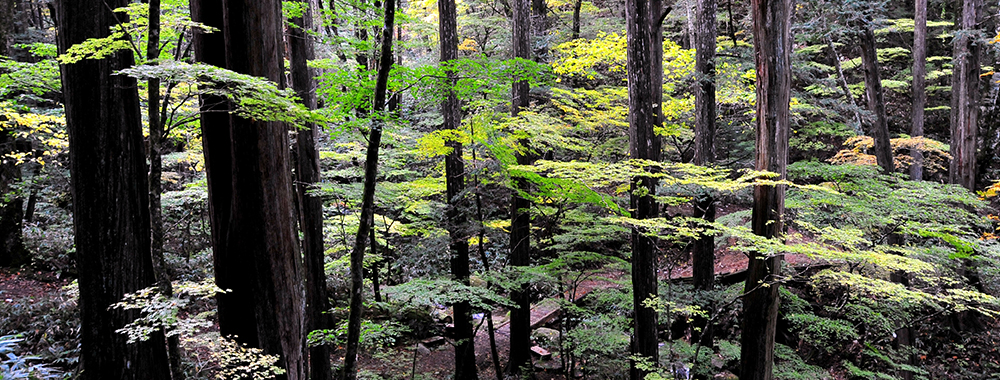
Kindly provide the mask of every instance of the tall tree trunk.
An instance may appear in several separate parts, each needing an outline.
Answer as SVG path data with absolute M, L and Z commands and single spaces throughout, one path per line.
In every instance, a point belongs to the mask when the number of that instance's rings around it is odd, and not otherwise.
M 123 75 L 113 75 L 116 71 L 130 67 L 134 62 L 130 52 L 120 52 L 100 60 L 92 59 L 61 66 L 61 72 L 70 150 L 70 169 L 80 298 L 82 379 L 121 379 L 168 380 L 170 372 L 162 333 L 156 333 L 149 340 L 128 345 L 125 335 L 115 332 L 137 316 L 137 312 L 109 308 L 126 294 L 151 286 L 155 281 L 150 252 L 148 193 L 139 101 L 136 80 Z M 128 2 L 123 0 L 76 0 L 60 2 L 57 7 L 61 23 L 57 38 L 58 49 L 62 54 L 70 47 L 87 39 L 105 37 L 122 16 L 113 14 L 111 9 L 126 6 Z
M 307 192 L 320 181 L 319 157 L 316 142 L 320 127 L 310 123 L 304 129 L 297 130 L 295 170 L 297 179 L 295 185 L 299 208 L 299 224 L 302 235 L 302 253 L 304 260 L 306 300 L 306 332 L 322 329 L 331 329 L 333 325 L 330 314 L 326 313 L 330 308 L 326 286 L 322 199 Z M 305 9 L 303 15 L 289 20 L 294 26 L 289 28 L 288 38 L 292 87 L 305 106 L 310 109 L 316 109 L 313 74 L 306 62 L 314 58 L 313 42 L 308 32 L 313 30 L 311 3 L 303 2 Z M 314 379 L 331 379 L 333 375 L 330 360 L 332 348 L 326 344 L 309 348 L 309 378 Z
M 699 0 L 697 7 L 696 56 L 695 70 L 697 78 L 695 93 L 695 146 L 693 162 L 696 165 L 707 165 L 715 161 L 714 141 L 716 130 L 716 119 L 715 58 L 717 27 L 716 20 L 717 5 L 715 0 Z M 714 236 L 710 234 L 703 234 L 695 241 L 692 256 L 693 281 L 695 289 L 704 291 L 711 290 L 714 285 Z M 695 200 L 694 217 L 702 218 L 709 222 L 715 222 L 715 206 L 712 194 L 706 190 Z M 702 317 L 694 323 L 701 331 L 692 334 L 692 342 L 701 341 L 711 344 L 711 334 L 707 318 Z
M 653 83 L 654 73 L 653 55 L 655 54 L 651 21 L 654 16 L 650 4 L 642 0 L 626 0 L 627 48 L 627 75 L 628 79 L 630 156 L 634 159 L 658 160 L 658 138 L 653 132 L 658 113 L 653 107 L 656 97 L 654 92 L 661 92 L 659 84 Z M 653 241 L 637 228 L 632 229 L 632 275 L 635 324 L 632 353 L 649 360 L 655 366 L 658 360 L 657 313 L 653 308 L 642 306 L 645 300 L 657 296 L 656 259 Z M 657 212 L 655 203 L 651 194 L 655 194 L 655 179 L 648 177 L 633 178 L 630 205 L 636 219 L 654 218 Z M 633 363 L 630 369 L 630 378 L 636 380 L 644 378 L 648 372 L 640 369 Z M 640 191 L 649 194 L 639 196 Z
M 952 77 L 951 132 L 950 153 L 952 157 L 949 174 L 949 182 L 960 185 L 970 190 L 974 190 L 976 185 L 976 154 L 980 96 L 979 89 L 980 57 L 981 47 L 975 31 L 979 20 L 980 0 L 962 0 L 961 29 L 955 40 L 954 55 L 955 60 Z
M 516 376 L 521 374 L 521 368 L 530 364 L 531 342 L 529 288 L 526 283 L 519 290 L 512 292 L 511 297 L 515 307 L 511 311 L 508 372 Z M 517 267 L 526 267 L 530 265 L 530 209 L 531 203 L 515 191 L 512 202 L 510 245 L 511 249 L 510 265 Z M 513 15 L 512 26 L 513 53 L 515 58 L 530 59 L 531 55 L 530 43 L 531 39 L 531 17 L 530 0 L 512 0 Z M 512 100 L 511 115 L 516 118 L 521 110 L 529 106 L 530 87 L 528 81 L 515 81 L 512 86 Z M 522 165 L 531 164 L 531 159 L 528 153 L 518 153 L 516 157 L 517 163 Z M 529 190 L 527 182 L 521 179 L 514 179 L 514 185 L 518 191 L 525 192 Z M 529 141 L 523 140 L 519 143 L 526 146 Z
M 238 341 L 282 358 L 280 364 L 287 372 L 280 377 L 292 380 L 305 379 L 304 348 L 304 305 L 301 284 L 301 265 L 294 225 L 287 128 L 281 123 L 257 121 L 234 116 L 228 119 L 210 117 L 202 119 L 207 169 L 217 286 L 234 290 L 219 298 L 218 313 L 221 333 L 225 336 L 235 335 Z M 195 20 L 221 28 L 222 41 L 202 37 L 196 53 L 204 63 L 217 64 L 222 59 L 225 68 L 241 73 L 262 77 L 284 85 L 280 11 L 280 3 L 273 0 L 249 2 L 234 1 L 214 2 L 197 0 L 190 2 Z M 205 101 L 214 99 L 207 97 L 202 99 L 204 108 L 215 106 Z
M 922 137 L 924 133 L 924 110 L 926 103 L 926 95 L 925 91 L 926 83 L 926 59 L 927 49 L 926 45 L 927 21 L 927 0 L 914 0 L 915 17 L 915 24 L 913 48 L 913 65 L 912 72 L 913 76 L 912 95 L 912 120 L 913 124 L 910 133 L 912 137 Z M 912 180 L 919 181 L 923 179 L 923 153 L 918 149 L 913 149 L 910 154 L 914 161 L 910 168 L 910 176 Z
M 785 179 L 788 156 L 788 141 L 790 126 L 790 105 L 791 71 L 790 53 L 792 40 L 790 30 L 792 6 L 792 0 L 751 0 L 756 67 L 756 170 L 778 173 L 780 179 Z M 780 274 L 782 256 L 767 257 L 762 252 L 755 252 L 749 261 L 743 303 L 743 317 L 741 343 L 741 365 L 740 378 L 746 380 L 770 380 L 772 376 L 774 345 L 779 300 L 778 287 L 774 278 Z M 755 186 L 754 191 L 754 203 L 752 211 L 752 230 L 757 235 L 771 238 L 780 236 L 783 228 L 785 185 L 771 186 Z M 762 286 L 765 282 L 771 286 Z
M 452 275 L 455 281 L 468 285 L 470 273 L 467 217 L 463 212 L 463 202 L 460 194 L 465 190 L 464 163 L 462 156 L 462 143 L 454 141 L 450 141 L 445 144 L 452 150 L 445 158 L 447 210 L 446 214 L 447 226 L 451 240 L 450 245 L 451 257 L 450 262 Z M 455 333 L 455 379 L 478 379 L 475 357 L 474 342 L 474 327 L 471 320 L 471 305 L 467 302 L 460 302 L 453 305 Z M 455 0 L 438 0 L 439 18 L 440 62 L 444 64 L 457 59 L 458 55 L 457 13 Z M 458 73 L 449 69 L 447 83 L 449 89 L 442 104 L 443 130 L 456 130 L 460 127 L 461 119 L 460 103 L 451 87 L 456 84 Z
M 380 117 L 385 108 L 388 76 L 393 63 L 393 55 L 392 51 L 394 18 L 397 0 L 385 0 L 384 24 L 382 32 L 381 51 L 379 57 L 379 65 L 376 80 L 373 109 L 377 116 L 369 134 L 365 171 L 365 179 L 362 196 L 362 208 L 354 246 L 351 253 L 351 295 L 348 326 L 348 339 L 345 357 L 343 379 L 348 380 L 357 379 L 356 359 L 359 345 L 361 321 L 363 316 L 363 265 L 365 241 L 374 222 L 374 199 L 380 143 L 384 122 Z
M 891 174 L 894 170 L 893 156 L 889 138 L 883 90 L 880 80 L 880 66 L 878 61 L 874 33 L 870 26 L 866 26 L 860 38 L 862 61 L 864 67 L 866 88 L 869 110 L 875 114 L 875 121 L 869 134 L 874 138 L 874 149 L 877 163 L 882 169 L 884 174 Z
M 150 164 L 148 176 L 149 190 L 149 204 L 151 239 L 151 256 L 158 288 L 161 293 L 167 297 L 173 296 L 173 290 L 164 255 L 163 246 L 164 239 L 161 196 L 162 192 L 161 176 L 162 172 L 162 140 L 164 136 L 164 126 L 165 120 L 160 119 L 160 94 L 161 84 L 159 79 L 155 78 L 147 80 L 147 113 L 149 129 L 149 160 Z M 160 0 L 149 0 L 148 34 L 146 50 L 146 63 L 152 65 L 158 64 L 160 36 Z M 179 336 L 175 335 L 166 338 L 171 376 L 174 380 L 184 379 L 184 375 L 181 364 Z M 166 109 L 167 105 L 165 101 L 162 108 Z

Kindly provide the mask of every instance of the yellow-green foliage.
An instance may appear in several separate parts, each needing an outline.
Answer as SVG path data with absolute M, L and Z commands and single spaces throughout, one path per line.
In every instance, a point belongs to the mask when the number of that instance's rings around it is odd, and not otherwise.
M 924 137 L 903 137 L 889 140 L 894 156 L 894 166 L 898 171 L 907 168 L 914 163 L 910 153 L 913 149 L 921 151 L 924 157 L 924 172 L 931 174 L 945 172 L 947 162 L 952 158 L 948 152 L 948 146 L 938 141 Z M 873 138 L 866 136 L 854 136 L 845 141 L 844 145 L 846 149 L 840 150 L 829 162 L 836 164 L 877 165 L 873 150 L 874 143 Z
M 264 354 L 262 349 L 247 347 L 227 338 L 220 338 L 209 343 L 212 358 L 218 362 L 220 368 L 214 377 L 219 380 L 240 379 L 265 380 L 274 378 L 285 373 L 284 369 L 276 365 L 281 358 L 276 355 L 270 355 Z
M 624 85 L 627 57 L 626 51 L 627 39 L 624 34 L 613 33 L 609 34 L 601 33 L 593 40 L 579 39 L 557 45 L 554 49 L 559 56 L 553 64 L 553 72 L 562 77 L 592 80 L 609 78 L 607 84 L 616 85 Z M 693 73 L 694 59 L 694 49 L 684 49 L 674 42 L 668 39 L 663 42 L 663 64 L 664 90 L 669 93 L 675 90 L 675 83 L 681 83 Z
M 20 164 L 30 160 L 43 165 L 60 153 L 68 150 L 68 138 L 65 128 L 65 118 L 61 116 L 56 116 L 32 113 L 20 113 L 11 108 L 8 108 L 8 104 L 4 103 L 0 107 L 0 133 L 6 133 L 13 132 L 15 137 L 34 140 L 37 145 L 33 149 L 42 149 L 42 154 L 39 156 L 29 152 L 12 151 L 0 157 L 4 160 L 13 160 Z

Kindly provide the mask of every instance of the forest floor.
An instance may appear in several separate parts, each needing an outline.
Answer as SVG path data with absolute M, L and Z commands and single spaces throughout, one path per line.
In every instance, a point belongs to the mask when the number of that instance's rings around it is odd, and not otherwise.
M 0 268 L 0 300 L 7 302 L 12 302 L 16 299 L 27 298 L 33 298 L 37 299 L 47 296 L 51 293 L 59 290 L 71 282 L 65 279 L 58 279 L 54 272 L 34 271 L 25 271 L 9 268 Z

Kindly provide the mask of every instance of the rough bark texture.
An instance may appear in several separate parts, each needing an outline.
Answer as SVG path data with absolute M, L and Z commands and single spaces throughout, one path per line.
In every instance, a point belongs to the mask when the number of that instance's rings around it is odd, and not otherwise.
M 445 144 L 452 151 L 445 157 L 447 210 L 446 215 L 448 229 L 451 241 L 450 245 L 451 257 L 450 262 L 452 275 L 455 281 L 468 285 L 470 273 L 467 217 L 463 211 L 465 202 L 458 196 L 465 190 L 464 163 L 462 156 L 462 144 L 452 141 Z M 455 333 L 455 379 L 478 379 L 474 347 L 474 328 L 471 318 L 471 307 L 467 301 L 453 304 Z M 438 0 L 439 18 L 440 62 L 445 63 L 458 58 L 457 10 L 455 0 Z M 445 130 L 459 129 L 461 121 L 461 111 L 459 101 L 453 91 L 449 91 L 441 106 L 443 121 L 441 128 Z M 448 86 L 455 86 L 458 73 L 448 70 Z
M 572 18 L 572 24 L 571 39 L 575 40 L 580 37 L 580 15 L 582 7 L 582 0 L 576 0 L 574 4 Z
M 523 285 L 520 291 L 512 292 L 511 297 L 516 307 L 511 310 L 508 371 L 516 376 L 522 367 L 530 364 L 531 345 L 530 310 L 528 287 Z M 523 267 L 530 265 L 530 225 L 531 221 L 529 210 L 531 203 L 514 192 L 512 203 L 510 244 L 511 250 L 510 265 Z M 512 38 L 514 58 L 530 59 L 531 17 L 530 0 L 513 0 Z M 529 106 L 529 84 L 525 81 L 517 81 L 512 84 L 512 100 L 511 115 L 516 117 L 522 109 Z M 519 153 L 516 158 L 519 165 L 530 164 L 531 160 L 526 153 Z M 521 191 L 528 191 L 527 182 L 517 178 L 514 185 Z M 528 141 L 522 141 L 523 145 Z
M 756 67 L 756 170 L 776 172 L 785 180 L 788 157 L 788 141 L 790 125 L 790 107 L 791 71 L 790 53 L 792 40 L 790 30 L 792 6 L 792 0 L 751 0 L 751 11 Z M 781 256 L 766 257 L 756 252 L 748 263 L 747 279 L 743 301 L 743 317 L 741 343 L 741 363 L 740 380 L 770 380 L 772 376 L 774 345 L 779 300 L 777 284 L 773 283 L 781 268 Z M 755 234 L 767 237 L 781 236 L 783 225 L 785 186 L 755 186 L 752 214 L 752 229 Z M 769 282 L 771 286 L 760 286 Z
M 385 107 L 388 75 L 393 63 L 392 45 L 393 41 L 393 28 L 396 4 L 395 0 L 385 0 L 384 26 L 382 32 L 382 42 L 374 98 L 374 110 L 377 119 L 370 131 L 366 157 L 365 178 L 362 196 L 362 206 L 358 229 L 351 255 L 351 293 L 348 328 L 348 340 L 345 357 L 343 379 L 352 380 L 357 378 L 356 358 L 359 345 L 361 321 L 363 310 L 363 267 L 365 244 L 373 224 L 374 216 L 374 199 L 380 143 L 384 121 L 378 119 Z
M 912 93 L 912 125 L 910 133 L 911 137 L 920 137 L 924 135 L 924 110 L 926 102 L 926 61 L 927 47 L 926 42 L 927 24 L 927 0 L 915 0 L 914 4 L 915 16 L 915 25 L 913 47 L 913 63 L 912 72 L 913 76 Z M 923 180 L 923 156 L 921 151 L 916 149 L 911 152 L 913 163 L 910 168 L 910 176 L 912 180 Z
M 660 88 L 652 83 L 653 53 L 650 19 L 652 14 L 650 4 L 642 0 L 626 0 L 627 44 L 627 69 L 629 104 L 629 117 L 630 157 L 634 159 L 658 160 L 659 142 L 653 131 L 657 118 L 657 111 L 653 107 L 655 100 L 654 91 L 660 92 Z M 632 353 L 650 360 L 654 366 L 658 361 L 657 314 L 653 308 L 643 306 L 643 301 L 657 296 L 656 257 L 653 241 L 636 229 L 632 230 L 632 275 L 635 324 Z M 655 180 L 647 177 L 633 179 L 630 207 L 636 220 L 655 217 L 657 209 L 652 196 L 638 196 L 639 187 L 645 187 L 649 194 L 655 194 Z M 630 379 L 643 379 L 647 372 L 639 369 L 633 364 L 630 369 Z
M 127 345 L 125 335 L 114 332 L 136 317 L 136 313 L 108 309 L 112 304 L 121 300 L 124 294 L 154 285 L 154 276 L 150 253 L 150 238 L 145 156 L 137 84 L 133 78 L 112 74 L 133 64 L 131 53 L 124 52 L 99 60 L 86 60 L 61 67 L 70 150 L 70 167 L 80 298 L 82 379 L 122 379 L 167 380 L 170 374 L 162 334 L 154 334 L 148 341 Z M 123 0 L 75 0 L 59 2 L 57 8 L 61 22 L 57 40 L 60 53 L 89 38 L 104 37 L 117 21 L 111 10 L 128 4 Z
M 695 70 L 697 78 L 695 93 L 695 142 L 693 163 L 697 165 L 706 165 L 715 162 L 714 142 L 716 130 L 715 56 L 717 27 L 716 22 L 716 0 L 700 0 L 698 4 L 698 14 L 696 38 L 696 59 Z M 712 289 L 714 278 L 714 236 L 704 235 L 695 242 L 692 257 L 693 277 L 695 289 L 706 290 Z M 707 193 L 699 197 L 695 206 L 695 217 L 701 217 L 710 222 L 715 220 L 715 207 L 711 194 Z
M 333 325 L 330 314 L 326 313 L 330 308 L 326 287 L 326 279 L 324 267 L 323 216 L 322 199 L 307 192 L 320 181 L 319 157 L 316 142 L 320 128 L 311 122 L 303 129 L 297 131 L 295 163 L 296 180 L 295 187 L 299 210 L 299 225 L 302 236 L 302 252 L 304 261 L 306 296 L 306 332 L 322 329 L 331 329 Z M 296 27 L 289 27 L 288 39 L 292 87 L 304 105 L 310 109 L 316 109 L 316 101 L 312 71 L 307 65 L 307 61 L 314 58 L 313 41 L 307 32 L 313 29 L 311 6 L 308 2 L 304 2 L 305 11 L 303 15 L 289 20 Z M 331 347 L 327 345 L 320 345 L 309 349 L 309 378 L 314 379 L 331 379 L 333 375 L 330 361 Z
M 282 357 L 280 364 L 288 371 L 282 378 L 304 380 L 304 307 L 302 295 L 301 268 L 293 218 L 287 128 L 284 124 L 250 120 L 234 116 L 227 119 L 207 117 L 202 119 L 209 184 L 209 193 L 217 285 L 232 292 L 219 297 L 219 324 L 222 335 L 236 335 L 238 341 Z M 218 65 L 221 57 L 225 67 L 237 72 L 263 77 L 283 85 L 280 3 L 272 0 L 249 2 L 234 1 L 214 2 L 195 0 L 191 4 L 194 19 L 220 28 L 223 40 L 210 40 L 203 34 L 195 55 L 203 62 Z M 212 108 L 214 99 L 202 98 L 203 108 Z
M 874 151 L 877 163 L 882 169 L 884 174 L 891 174 L 894 170 L 893 156 L 890 143 L 883 90 L 880 79 L 880 67 L 877 56 L 874 33 L 870 27 L 866 27 L 860 38 L 862 61 L 865 73 L 865 81 L 869 110 L 875 114 L 875 120 L 868 134 L 874 138 Z
M 976 189 L 976 149 L 980 96 L 979 89 L 980 57 L 981 49 L 975 32 L 979 19 L 980 0 L 962 0 L 961 29 L 955 39 L 953 72 L 952 77 L 951 126 L 951 136 L 950 153 L 952 157 L 949 170 L 949 182 L 972 190 Z

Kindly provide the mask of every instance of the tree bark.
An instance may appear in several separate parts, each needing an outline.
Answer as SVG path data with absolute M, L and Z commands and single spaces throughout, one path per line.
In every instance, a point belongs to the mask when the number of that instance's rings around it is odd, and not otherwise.
M 463 211 L 465 205 L 460 195 L 465 189 L 464 164 L 462 156 L 462 143 L 450 140 L 446 145 L 452 151 L 445 156 L 447 210 L 446 214 L 447 226 L 451 240 L 450 245 L 451 257 L 450 262 L 452 275 L 455 281 L 468 285 L 470 273 L 467 217 Z M 471 320 L 471 305 L 467 302 L 460 302 L 453 305 L 455 333 L 455 379 L 478 379 L 475 357 L 474 342 L 474 327 Z M 439 18 L 440 62 L 445 64 L 458 58 L 457 10 L 455 0 L 438 0 Z M 453 70 L 448 70 L 447 85 L 449 89 L 441 107 L 443 119 L 442 130 L 456 130 L 460 127 L 461 119 L 460 103 L 451 87 L 457 83 L 457 73 Z
M 790 105 L 791 71 L 790 53 L 792 41 L 790 29 L 792 6 L 792 0 L 752 0 L 751 6 L 756 67 L 756 170 L 778 173 L 780 179 L 785 179 L 788 156 L 788 139 L 790 127 Z M 774 345 L 779 299 L 776 278 L 780 274 L 782 255 L 768 257 L 760 252 L 755 252 L 749 261 L 743 303 L 743 317 L 741 343 L 741 365 L 740 378 L 746 380 L 770 380 L 772 376 Z M 754 203 L 752 211 L 752 230 L 757 235 L 771 238 L 780 236 L 783 229 L 785 185 L 767 186 L 762 185 L 754 187 Z
M 305 379 L 304 348 L 304 304 L 302 296 L 301 266 L 294 227 L 292 188 L 290 179 L 289 152 L 286 125 L 279 123 L 258 121 L 232 116 L 227 120 L 210 117 L 202 119 L 207 167 L 217 286 L 233 291 L 219 297 L 219 331 L 225 336 L 235 335 L 238 341 L 282 358 L 279 364 L 287 370 L 281 379 Z M 249 2 L 234 1 L 214 2 L 196 0 L 191 2 L 192 14 L 196 20 L 221 29 L 222 40 L 209 40 L 203 36 L 196 53 L 203 62 L 222 66 L 236 72 L 263 77 L 284 86 L 280 3 L 273 0 Z M 217 111 L 209 101 L 216 99 L 202 98 L 204 110 Z
M 521 368 L 530 364 L 531 342 L 529 287 L 525 284 L 517 291 L 512 292 L 511 297 L 515 307 L 511 311 L 508 372 L 516 376 L 521 374 Z M 530 230 L 531 226 L 530 211 L 531 203 L 515 191 L 512 202 L 510 244 L 511 250 L 510 265 L 525 268 L 530 265 Z M 531 19 L 530 0 L 512 0 L 513 11 L 512 32 L 514 58 L 530 59 Z M 516 118 L 521 110 L 529 106 L 529 85 L 527 81 L 515 81 L 512 86 L 512 100 L 511 115 Z M 528 153 L 516 153 L 517 164 L 525 165 L 532 163 Z M 514 185 L 518 191 L 525 192 L 529 190 L 527 182 L 521 179 L 514 179 Z M 523 140 L 519 143 L 526 146 L 529 141 Z
M 715 152 L 714 143 L 716 131 L 716 117 L 715 56 L 717 32 L 716 14 L 718 5 L 715 0 L 700 0 L 697 5 L 695 70 L 697 78 L 695 86 L 695 142 L 693 162 L 696 165 L 708 165 L 715 162 Z M 714 286 L 714 272 L 715 248 L 714 235 L 705 233 L 694 242 L 692 253 L 692 275 L 695 290 L 705 291 L 712 290 Z M 709 222 L 715 222 L 715 207 L 714 198 L 710 191 L 705 190 L 695 199 L 693 216 Z M 712 342 L 712 333 L 709 318 L 697 317 L 693 323 L 694 329 L 691 339 L 692 344 L 699 342 L 710 346 Z M 710 311 L 710 305 L 700 305 Z
M 924 110 L 926 103 L 926 95 L 925 91 L 926 83 L 926 60 L 927 48 L 926 44 L 927 22 L 927 0 L 915 0 L 914 4 L 915 14 L 915 24 L 913 48 L 913 65 L 912 72 L 913 76 L 912 95 L 912 118 L 911 137 L 922 137 L 924 133 Z M 914 161 L 910 168 L 910 176 L 912 180 L 919 181 L 923 179 L 923 153 L 918 149 L 913 149 L 910 154 Z
M 892 149 L 890 144 L 883 89 L 880 80 L 880 67 L 877 57 L 874 33 L 870 26 L 866 26 L 860 38 L 862 61 L 864 67 L 866 88 L 869 110 L 875 114 L 875 121 L 869 134 L 873 137 L 875 154 L 877 163 L 882 169 L 884 174 L 889 175 L 894 171 L 894 167 Z
M 114 331 L 134 319 L 138 312 L 109 308 L 126 294 L 153 285 L 155 280 L 150 255 L 150 240 L 147 174 L 142 136 L 142 126 L 136 80 L 123 75 L 114 75 L 115 71 L 131 67 L 134 62 L 130 52 L 119 52 L 101 60 L 92 59 L 61 66 L 61 71 L 70 149 L 70 169 L 80 298 L 82 379 L 122 379 L 167 380 L 170 374 L 162 333 L 156 333 L 149 340 L 128 345 L 124 335 Z M 126 6 L 128 2 L 123 0 L 77 0 L 59 2 L 57 8 L 61 22 L 57 38 L 59 53 L 87 39 L 108 36 L 110 27 L 123 15 L 114 15 L 110 9 Z
M 716 16 L 717 5 L 715 0 L 700 0 L 697 8 L 696 57 L 695 70 L 697 78 L 695 93 L 695 146 L 693 164 L 698 165 L 707 165 L 715 161 L 714 143 L 716 128 L 715 56 L 717 27 Z M 694 287 L 699 290 L 711 290 L 714 282 L 714 235 L 704 234 L 695 242 L 692 257 L 692 263 Z M 702 218 L 709 222 L 714 222 L 715 214 L 715 207 L 712 194 L 706 191 L 696 200 L 694 216 Z M 696 340 L 693 336 L 692 341 Z
M 365 170 L 365 179 L 362 197 L 362 207 L 357 234 L 351 256 L 351 295 L 348 326 L 348 341 L 346 350 L 343 379 L 352 380 L 357 378 L 356 360 L 359 343 L 361 322 L 363 310 L 363 265 L 365 242 L 373 225 L 374 215 L 374 199 L 380 143 L 384 121 L 381 117 L 385 108 L 388 76 L 393 63 L 393 55 L 392 51 L 394 18 L 396 6 L 395 0 L 385 0 L 384 22 L 374 98 L 374 109 L 376 120 L 370 131 Z
M 302 250 L 305 274 L 306 306 L 306 333 L 316 330 L 334 328 L 330 315 L 326 312 L 330 309 L 326 286 L 322 199 L 307 192 L 320 182 L 319 154 L 316 145 L 319 127 L 309 122 L 305 128 L 297 131 L 295 172 L 297 179 L 295 186 L 299 210 L 299 224 L 302 235 Z M 307 65 L 307 61 L 314 58 L 313 42 L 307 31 L 312 31 L 312 10 L 309 2 L 302 2 L 306 12 L 300 17 L 291 18 L 290 22 L 295 26 L 289 27 L 288 39 L 292 87 L 305 106 L 310 109 L 316 109 L 316 101 L 312 71 Z M 332 349 L 327 344 L 309 348 L 309 378 L 314 379 L 331 379 L 333 375 L 330 359 Z
M 658 160 L 659 139 L 654 133 L 658 112 L 653 106 L 657 98 L 654 92 L 662 92 L 653 82 L 655 66 L 653 62 L 655 53 L 651 21 L 653 12 L 651 4 L 641 0 L 626 0 L 627 48 L 627 76 L 628 80 L 630 156 L 634 159 Z M 656 257 L 653 240 L 646 236 L 637 228 L 632 229 L 632 276 L 635 323 L 632 354 L 648 359 L 654 367 L 658 360 L 657 313 L 653 308 L 643 306 L 643 301 L 657 296 Z M 638 195 L 640 191 L 655 195 L 655 179 L 648 177 L 633 178 L 630 205 L 636 219 L 655 217 L 657 211 L 652 195 Z M 641 370 L 633 363 L 630 367 L 630 378 L 636 380 L 644 378 L 648 371 Z
M 949 170 L 949 182 L 972 190 L 976 189 L 976 153 L 980 95 L 979 90 L 980 57 L 981 47 L 975 30 L 979 21 L 980 0 L 962 0 L 961 29 L 955 39 L 953 72 L 952 77 L 951 134 L 950 153 L 952 157 Z

